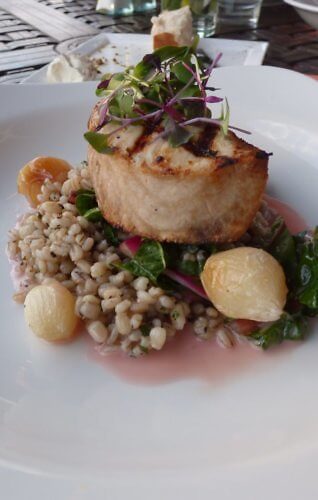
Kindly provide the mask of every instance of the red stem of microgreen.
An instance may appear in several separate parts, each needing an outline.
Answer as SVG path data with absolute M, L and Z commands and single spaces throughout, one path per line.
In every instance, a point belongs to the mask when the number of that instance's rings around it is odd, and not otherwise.
M 214 69 L 221 58 L 222 57 L 222 53 L 219 53 L 214 59 L 211 64 L 206 71 L 204 76 L 205 82 L 205 87 L 210 77 L 213 70 Z
M 202 117 L 198 117 L 186 121 L 179 125 L 185 126 L 192 125 L 198 123 L 205 123 L 213 125 L 220 126 L 221 121 L 217 119 L 208 118 Z M 238 131 L 246 134 L 250 134 L 250 132 L 240 128 L 233 126 L 229 126 L 230 129 Z

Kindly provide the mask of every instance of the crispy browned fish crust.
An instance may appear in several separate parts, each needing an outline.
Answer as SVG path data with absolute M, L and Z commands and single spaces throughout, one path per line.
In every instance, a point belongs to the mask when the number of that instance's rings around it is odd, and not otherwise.
M 221 130 L 208 128 L 200 137 L 195 146 L 173 148 L 163 139 L 156 139 L 158 131 L 147 133 L 139 126 L 131 126 L 112 136 L 113 155 L 99 154 L 89 146 L 88 155 L 88 164 L 99 205 L 105 218 L 112 224 L 134 234 L 161 241 L 169 241 L 181 243 L 226 242 L 236 241 L 245 233 L 258 210 L 267 181 L 268 159 L 266 153 L 240 139 L 230 131 L 225 137 Z M 98 107 L 94 109 L 89 124 L 90 129 L 96 129 Z M 106 132 L 117 125 L 105 125 Z

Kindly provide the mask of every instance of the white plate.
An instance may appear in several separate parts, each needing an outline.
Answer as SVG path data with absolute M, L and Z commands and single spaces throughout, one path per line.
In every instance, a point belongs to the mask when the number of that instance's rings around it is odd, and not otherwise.
M 283 0 L 288 4 L 294 7 L 303 20 L 316 29 L 318 29 L 318 0 Z
M 111 72 L 122 71 L 125 67 L 136 64 L 147 53 L 152 52 L 152 43 L 150 35 L 134 34 L 122 34 L 102 33 L 85 42 L 69 52 L 81 55 L 93 56 L 97 58 L 102 57 L 106 58 L 106 63 L 102 68 L 102 72 Z M 207 39 L 200 39 L 199 48 L 201 48 L 212 58 L 216 56 L 220 51 L 224 54 L 220 62 L 220 66 L 259 65 L 262 63 L 268 46 L 268 42 L 255 42 L 240 40 L 218 39 L 205 38 Z M 24 83 L 46 83 L 46 79 L 47 65 L 33 73 L 22 82 Z
M 26 161 L 37 155 L 55 155 L 76 163 L 85 157 L 86 145 L 82 137 L 89 112 L 94 102 L 94 83 L 60 85 L 0 86 L 1 195 L 0 200 L 1 270 L 0 405 L 0 468 L 1 498 L 8 500 L 106 500 L 208 499 L 265 500 L 313 500 L 317 498 L 318 422 L 317 382 L 318 378 L 318 335 L 313 335 L 307 342 L 262 353 L 252 350 L 221 351 L 206 344 L 206 355 L 193 366 L 190 355 L 181 379 L 151 384 L 146 367 L 142 381 L 122 379 L 126 364 L 116 373 L 92 359 L 86 337 L 68 345 L 49 345 L 34 337 L 25 327 L 22 307 L 11 302 L 12 287 L 4 251 L 7 232 L 27 205 L 16 193 L 16 173 Z M 315 104 L 318 99 L 318 84 L 297 73 L 270 67 L 239 67 L 217 69 L 212 83 L 228 96 L 232 112 L 231 123 L 253 131 L 252 142 L 274 154 L 270 162 L 269 192 L 292 204 L 312 225 L 318 221 L 318 167 L 317 163 L 318 127 Z M 200 376 L 205 364 L 212 373 L 209 378 Z

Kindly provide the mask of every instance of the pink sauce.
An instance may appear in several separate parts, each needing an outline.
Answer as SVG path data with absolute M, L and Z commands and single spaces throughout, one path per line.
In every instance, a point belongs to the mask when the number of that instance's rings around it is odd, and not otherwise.
M 288 205 L 268 195 L 265 195 L 264 198 L 268 205 L 279 213 L 283 218 L 288 228 L 292 234 L 294 234 L 304 230 L 308 228 L 306 221 L 292 208 Z
M 246 344 L 238 345 L 231 349 L 225 349 L 217 345 L 216 341 L 199 341 L 188 326 L 166 345 L 163 351 L 157 352 L 151 351 L 148 355 L 137 358 L 130 358 L 123 353 L 112 353 L 102 356 L 96 349 L 96 345 L 89 338 L 89 358 L 95 360 L 109 371 L 127 382 L 148 385 L 156 385 L 182 379 L 200 379 L 207 382 L 216 383 L 224 382 L 227 378 L 246 371 L 254 364 L 258 364 L 265 358 L 262 352 Z
M 261 366 L 272 361 L 284 351 L 292 348 L 292 343 L 271 350 L 270 357 L 262 351 L 255 349 L 246 342 L 231 349 L 225 349 L 218 346 L 215 340 L 211 341 L 201 341 L 196 338 L 188 325 L 183 332 L 178 334 L 161 352 L 152 352 L 148 355 L 137 359 L 129 358 L 123 353 L 113 353 L 103 356 L 97 352 L 96 347 L 92 340 L 88 338 L 89 346 L 89 358 L 93 359 L 118 377 L 131 383 L 146 384 L 159 384 L 187 378 L 192 379 L 200 379 L 212 383 L 221 383 L 242 373 Z M 265 198 L 268 204 L 278 212 L 284 219 L 289 230 L 294 234 L 307 228 L 306 223 L 302 217 L 286 204 L 266 195 Z

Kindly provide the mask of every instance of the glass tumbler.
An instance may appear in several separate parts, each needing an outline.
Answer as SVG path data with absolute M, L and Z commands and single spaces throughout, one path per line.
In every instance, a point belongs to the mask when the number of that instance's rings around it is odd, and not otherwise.
M 133 0 L 97 0 L 96 11 L 107 15 L 114 16 L 120 16 L 131 15 L 133 12 Z
M 196 33 L 201 37 L 209 37 L 215 33 L 217 10 L 217 0 L 161 0 L 161 10 L 174 10 L 189 5 L 193 18 L 193 28 Z
M 218 14 L 218 25 L 223 26 L 234 26 L 252 28 L 256 28 L 261 10 L 262 0 L 218 0 Z

